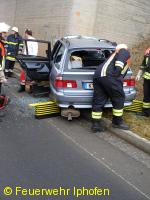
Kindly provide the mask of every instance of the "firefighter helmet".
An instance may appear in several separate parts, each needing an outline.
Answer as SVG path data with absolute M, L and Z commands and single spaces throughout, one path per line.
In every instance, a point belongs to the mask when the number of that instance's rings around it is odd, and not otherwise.
M 116 47 L 116 52 L 119 52 L 119 50 L 124 49 L 126 49 L 127 51 L 128 48 L 126 44 L 118 44 Z
M 18 27 L 12 27 L 12 29 L 11 30 L 16 32 L 17 34 L 18 32 Z
M 9 31 L 10 26 L 7 24 L 3 22 L 1 22 L 0 25 L 0 33 L 7 32 Z

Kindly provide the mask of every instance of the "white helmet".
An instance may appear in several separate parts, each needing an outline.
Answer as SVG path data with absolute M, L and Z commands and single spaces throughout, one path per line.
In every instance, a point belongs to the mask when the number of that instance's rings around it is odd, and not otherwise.
M 7 32 L 9 31 L 10 26 L 3 22 L 1 22 L 0 25 L 0 33 Z
M 17 32 L 18 34 L 18 27 L 12 27 L 12 29 L 10 30 Z
M 121 49 L 126 49 L 127 51 L 128 47 L 126 44 L 119 44 L 116 46 L 116 50 L 117 52 Z

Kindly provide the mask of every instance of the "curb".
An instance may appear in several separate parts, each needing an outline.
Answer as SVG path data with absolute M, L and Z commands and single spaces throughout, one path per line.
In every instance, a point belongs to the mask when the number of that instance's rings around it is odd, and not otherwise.
M 147 153 L 150 154 L 150 141 L 146 139 L 141 137 L 133 132 L 129 130 L 122 130 L 115 128 L 111 127 L 111 121 L 105 118 L 104 121 L 105 122 L 107 126 L 109 131 L 113 133 L 119 137 L 123 139 L 129 143 L 130 143 L 135 146 Z
M 101 119 L 103 120 L 107 128 L 107 130 L 119 137 L 123 139 L 129 143 L 140 149 L 146 153 L 150 154 L 150 141 L 144 138 L 143 138 L 129 130 L 123 130 L 115 128 L 114 129 L 111 125 L 111 120 L 105 118 Z M 91 121 L 90 114 L 86 112 L 85 115 L 83 112 L 82 114 L 87 121 Z

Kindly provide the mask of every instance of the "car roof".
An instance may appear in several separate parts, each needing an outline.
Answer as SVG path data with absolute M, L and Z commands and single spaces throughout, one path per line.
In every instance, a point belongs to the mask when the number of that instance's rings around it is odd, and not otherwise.
M 82 36 L 68 36 L 61 39 L 63 42 L 63 43 L 67 45 L 68 49 L 81 48 L 104 48 L 115 49 L 115 48 L 117 44 L 115 42 L 111 42 L 107 40 L 103 39 L 99 39 L 94 37 Z

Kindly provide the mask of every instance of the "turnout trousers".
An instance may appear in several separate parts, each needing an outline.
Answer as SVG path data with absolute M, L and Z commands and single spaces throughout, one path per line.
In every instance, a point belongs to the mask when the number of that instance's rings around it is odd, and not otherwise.
M 5 67 L 5 72 L 8 73 L 6 72 L 11 72 L 12 73 L 14 68 L 15 62 L 16 61 L 6 60 Z
M 150 115 L 150 79 L 144 79 L 143 89 L 144 93 L 143 104 L 143 112 L 148 115 Z
M 102 115 L 103 109 L 105 105 L 109 98 L 111 100 L 113 107 L 113 116 L 112 123 L 117 124 L 118 124 L 122 123 L 123 107 L 124 107 L 125 95 L 123 90 L 123 86 L 122 77 L 117 77 L 119 78 L 113 77 L 98 77 L 100 78 L 95 78 L 93 81 L 94 90 L 92 108 L 92 119 L 101 119 Z

